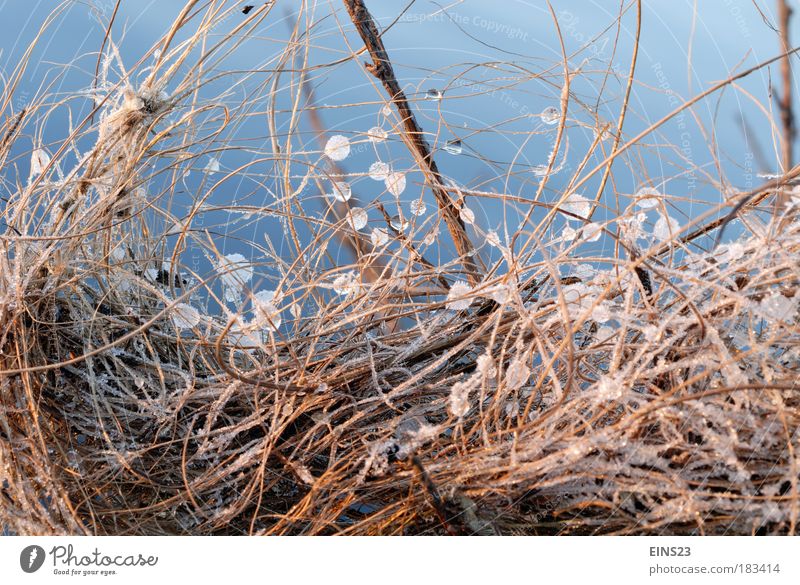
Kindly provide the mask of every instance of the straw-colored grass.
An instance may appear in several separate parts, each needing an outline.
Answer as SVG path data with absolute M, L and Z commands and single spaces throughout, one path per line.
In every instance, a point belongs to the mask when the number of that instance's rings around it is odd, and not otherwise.
M 390 103 L 396 132 L 441 209 L 391 222 L 393 195 L 359 203 L 357 186 L 348 202 L 317 196 L 351 175 L 333 148 L 324 154 L 329 135 L 314 105 L 309 22 L 321 14 L 301 11 L 283 57 L 256 72 L 222 71 L 222 59 L 278 10 L 261 2 L 245 17 L 238 3 L 191 0 L 141 63 L 123 63 L 110 36 L 99 61 L 95 107 L 55 143 L 38 143 L 50 119 L 86 97 L 41 93 L 21 110 L 13 95 L 24 65 L 2 84 L 0 154 L 4 186 L 0 223 L 0 522 L 6 532 L 28 534 L 391 534 L 796 533 L 799 497 L 800 230 L 788 174 L 754 193 L 763 206 L 787 192 L 790 206 L 774 221 L 767 208 L 742 207 L 735 239 L 712 248 L 702 234 L 743 195 L 681 225 L 669 221 L 672 199 L 660 193 L 644 222 L 642 200 L 616 198 L 616 208 L 582 189 L 590 175 L 614 182 L 610 163 L 636 147 L 620 120 L 604 129 L 614 138 L 600 146 L 600 163 L 573 164 L 574 179 L 544 204 L 545 177 L 529 197 L 459 185 L 443 179 L 397 113 L 414 110 L 373 87 L 374 110 Z M 237 190 L 246 175 L 272 193 L 258 204 L 234 203 L 231 237 L 252 246 L 252 258 L 225 255 L 220 193 Z M 465 207 L 484 200 L 517 209 L 530 220 L 506 235 L 472 226 Z M 253 225 L 261 217 L 283 227 L 284 247 L 277 249 Z M 250 148 L 257 162 L 213 172 L 216 161 Z M 554 172 L 564 151 L 568 116 L 560 117 L 549 167 Z M 243 100 L 203 92 L 221 81 L 228 88 L 256 88 Z M 236 137 L 253 125 L 269 130 L 263 146 Z M 611 253 L 586 253 L 596 236 L 615 245 Z M 309 117 L 320 144 L 297 142 Z M 343 10 L 338 15 L 355 52 L 362 50 Z M 369 228 L 353 230 L 359 206 L 370 212 Z M 571 111 L 573 94 L 561 91 L 561 112 Z M 237 24 L 220 38 L 214 27 L 232 19 Z M 571 73 L 560 79 L 558 63 L 550 79 L 569 87 Z M 440 220 L 438 239 L 422 242 Z M 644 245 L 639 230 L 657 235 Z

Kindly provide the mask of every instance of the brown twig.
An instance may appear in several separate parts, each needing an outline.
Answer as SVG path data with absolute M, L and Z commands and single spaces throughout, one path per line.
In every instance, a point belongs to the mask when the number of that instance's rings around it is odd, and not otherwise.
M 405 131 L 404 137 L 411 151 L 415 156 L 431 187 L 462 262 L 469 281 L 476 286 L 480 281 L 480 270 L 473 257 L 475 252 L 457 208 L 443 186 L 444 182 L 423 133 L 396 78 L 388 55 L 374 20 L 362 0 L 343 0 L 349 15 L 371 56 L 374 62 L 365 64 L 366 69 L 380 81 L 400 113 Z
M 789 25 L 792 12 L 786 0 L 778 0 L 779 27 L 780 33 L 782 57 L 781 62 L 782 92 L 779 104 L 780 115 L 783 128 L 783 142 L 782 155 L 784 172 L 788 171 L 793 165 L 793 142 L 795 134 L 795 128 L 792 105 L 792 78 L 789 51 L 791 47 L 789 39 Z M 785 195 L 781 195 L 778 200 L 778 206 L 782 205 Z

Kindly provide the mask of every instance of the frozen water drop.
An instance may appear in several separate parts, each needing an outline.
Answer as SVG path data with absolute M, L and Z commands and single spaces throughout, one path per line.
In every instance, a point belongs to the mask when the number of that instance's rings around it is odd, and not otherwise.
M 455 139 L 453 140 L 448 140 L 443 148 L 445 152 L 454 155 L 459 155 L 463 152 L 463 148 L 461 140 Z
M 677 220 L 668 216 L 660 216 L 654 227 L 653 233 L 656 238 L 662 241 L 668 240 L 674 237 L 680 229 L 680 225 Z
M 423 215 L 426 213 L 427 209 L 426 203 L 422 200 L 413 200 L 410 204 L 410 208 L 411 214 L 418 217 Z
M 650 187 L 642 187 L 635 195 L 637 207 L 644 209 L 650 209 L 658 206 L 660 200 L 663 195 L 657 190 Z
M 458 281 L 453 284 L 448 292 L 446 308 L 455 311 L 460 311 L 466 309 L 472 304 L 473 298 L 469 296 L 472 292 L 472 287 L 467 283 L 463 281 Z
M 346 136 L 340 135 L 333 135 L 327 142 L 324 150 L 327 157 L 334 161 L 341 161 L 347 158 L 350 152 L 350 141 Z
M 385 179 L 385 185 L 388 191 L 393 195 L 398 196 L 402 194 L 406 187 L 406 178 L 404 173 L 398 172 L 389 172 Z
M 348 217 L 348 221 L 353 229 L 358 230 L 363 229 L 367 225 L 368 219 L 368 214 L 366 210 L 360 207 L 352 207 Z
M 220 164 L 218 160 L 214 157 L 209 157 L 208 164 L 204 167 L 204 171 L 211 173 L 215 173 L 220 172 Z
M 791 322 L 796 312 L 795 301 L 786 297 L 778 291 L 774 291 L 765 296 L 761 301 L 758 307 L 760 313 L 766 318 L 776 320 L 787 322 Z
M 541 121 L 549 125 L 554 125 L 560 121 L 561 115 L 558 109 L 552 106 L 545 108 L 540 114 Z
M 401 216 L 397 215 L 390 218 L 390 224 L 392 228 L 399 232 L 403 232 L 406 228 L 408 226 L 408 222 L 404 220 Z
M 240 290 L 251 280 L 254 271 L 252 266 L 242 254 L 235 253 L 224 256 L 220 261 L 218 265 L 218 269 L 221 274 L 221 279 L 224 285 L 231 289 Z
M 531 375 L 531 371 L 525 360 L 518 357 L 515 357 L 509 364 L 506 370 L 504 379 L 506 386 L 510 389 L 515 390 L 520 388 L 527 383 Z
M 428 246 L 433 244 L 436 240 L 439 234 L 439 229 L 436 225 L 425 237 L 423 240 L 423 244 Z
M 738 260 L 744 256 L 745 252 L 745 246 L 738 242 L 734 242 L 729 244 L 727 248 L 727 260 L 730 262 Z
M 122 245 L 118 245 L 110 251 L 109 255 L 111 259 L 117 262 L 121 262 L 126 259 L 126 254 L 125 250 Z
M 581 195 L 576 193 L 571 193 L 561 205 L 560 208 L 565 211 L 581 218 L 588 218 L 591 208 L 591 201 Z M 566 216 L 568 220 L 575 220 L 575 218 L 570 216 Z
M 475 220 L 475 216 L 473 211 L 465 205 L 460 209 L 460 217 L 464 223 L 470 225 L 474 224 Z
M 391 106 L 387 104 L 383 106 L 381 110 L 381 114 L 385 117 L 387 117 L 391 116 L 392 112 Z
M 374 143 L 379 143 L 385 141 L 388 137 L 388 132 L 379 126 L 375 126 L 370 129 L 367 134 L 369 139 Z
M 433 88 L 427 90 L 425 95 L 426 99 L 431 100 L 437 100 L 435 101 L 441 100 L 443 96 L 442 92 L 438 89 Z
M 354 272 L 350 271 L 336 277 L 332 284 L 334 290 L 338 295 L 347 296 L 355 292 L 358 288 L 358 284 Z
M 484 295 L 490 298 L 500 305 L 507 303 L 511 297 L 511 291 L 508 285 L 500 283 L 487 289 Z
M 176 327 L 180 329 L 189 329 L 197 326 L 200 321 L 200 315 L 197 309 L 190 305 L 185 303 L 177 303 L 173 309 L 172 318 Z
M 345 202 L 349 200 L 352 196 L 351 189 L 349 183 L 342 181 L 331 181 L 332 190 L 330 196 L 336 201 L 341 202 Z
M 376 161 L 370 165 L 368 173 L 370 178 L 377 181 L 385 181 L 388 175 L 391 171 L 390 167 L 387 163 L 380 161 Z
M 597 223 L 589 223 L 583 227 L 582 232 L 582 237 L 584 241 L 589 242 L 595 242 L 599 240 L 603 233 L 603 229 L 601 225 Z
M 380 247 L 384 245 L 388 242 L 389 236 L 387 230 L 384 228 L 376 228 L 371 231 L 370 237 L 373 247 Z
M 31 155 L 30 166 L 30 178 L 33 178 L 41 174 L 51 161 L 50 155 L 43 149 L 39 148 L 34 150 Z
M 268 330 L 277 330 L 280 326 L 282 322 L 281 312 L 275 304 L 275 299 L 276 293 L 272 290 L 263 290 L 254 294 L 252 299 L 254 319 L 253 320 L 254 324 L 261 329 Z

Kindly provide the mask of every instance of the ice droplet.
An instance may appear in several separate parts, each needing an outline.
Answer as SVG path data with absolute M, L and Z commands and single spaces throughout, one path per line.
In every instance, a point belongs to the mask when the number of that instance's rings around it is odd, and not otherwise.
M 583 218 L 588 218 L 591 208 L 591 201 L 581 195 L 576 193 L 571 193 L 561 205 L 561 209 L 568 212 Z M 566 216 L 568 220 L 575 220 L 575 218 L 570 216 Z
M 425 95 L 426 99 L 431 100 L 437 100 L 435 101 L 441 100 L 443 96 L 442 92 L 438 89 L 433 88 L 427 90 Z
M 385 228 L 376 228 L 372 230 L 370 237 L 373 247 L 379 247 L 385 245 L 388 241 L 389 238 L 388 233 Z
M 592 309 L 591 318 L 598 323 L 605 323 L 612 319 L 613 315 L 609 303 L 604 301 L 597 305 Z
M 348 217 L 348 221 L 353 229 L 358 230 L 363 229 L 367 225 L 368 219 L 368 214 L 366 210 L 362 208 L 358 207 L 352 207 Z
M 211 173 L 215 173 L 220 172 L 220 164 L 218 160 L 214 157 L 210 157 L 207 164 L 204 168 L 204 171 Z
M 583 227 L 582 232 L 582 237 L 584 241 L 589 242 L 595 242 L 599 240 L 603 233 L 603 229 L 601 225 L 597 223 L 589 223 Z
M 186 303 L 177 303 L 173 309 L 172 319 L 176 327 L 180 329 L 188 329 L 197 326 L 200 320 L 200 315 L 197 309 Z
M 500 283 L 489 288 L 481 295 L 490 298 L 500 305 L 507 303 L 511 297 L 511 293 L 509 285 Z
M 464 223 L 470 225 L 474 224 L 475 220 L 475 216 L 473 211 L 465 205 L 460 209 L 460 217 Z
M 404 220 L 401 216 L 397 215 L 391 217 L 390 222 L 390 226 L 399 232 L 403 232 L 406 228 L 408 226 L 408 222 Z
M 789 322 L 793 319 L 796 309 L 794 301 L 785 297 L 784 295 L 777 291 L 773 291 L 762 299 L 759 305 L 759 311 L 765 318 Z
M 458 281 L 453 284 L 448 292 L 446 308 L 450 310 L 457 311 L 463 310 L 467 308 L 472 304 L 473 298 L 468 296 L 472 291 L 472 287 L 467 283 L 463 281 Z
M 280 326 L 282 322 L 281 312 L 274 302 L 276 292 L 272 290 L 263 290 L 254 294 L 252 300 L 254 317 L 253 321 L 259 328 L 267 330 L 277 330 Z
M 392 112 L 391 108 L 389 104 L 387 104 L 383 106 L 381 110 L 381 114 L 385 117 L 387 117 L 391 116 Z
M 377 181 L 385 181 L 388 175 L 391 171 L 390 167 L 387 163 L 380 161 L 376 161 L 370 165 L 368 173 L 370 178 Z
M 34 149 L 31 155 L 30 166 L 30 177 L 31 179 L 41 174 L 51 161 L 50 155 L 43 149 Z
M 117 262 L 121 262 L 125 260 L 126 256 L 126 252 L 121 243 L 111 250 L 109 255 L 111 259 Z
M 448 140 L 443 148 L 444 151 L 450 154 L 455 155 L 459 155 L 463 152 L 463 148 L 461 140 L 456 139 L 452 140 Z
M 680 225 L 678 221 L 668 216 L 660 216 L 654 227 L 653 233 L 656 238 L 662 241 L 668 240 L 675 236 L 680 229 Z
M 350 141 L 346 136 L 340 135 L 333 135 L 327 142 L 324 150 L 327 157 L 334 161 L 341 161 L 347 158 L 350 152 Z
M 612 400 L 620 398 L 623 395 L 624 387 L 622 378 L 618 375 L 614 376 L 608 375 L 600 378 L 596 385 L 596 390 L 599 397 L 603 399 Z
M 510 389 L 515 390 L 520 388 L 527 382 L 530 377 L 531 371 L 525 360 L 518 357 L 515 357 L 509 364 L 506 370 L 504 379 L 507 387 Z
M 385 185 L 388 191 L 393 195 L 398 196 L 402 194 L 406 187 L 406 178 L 404 173 L 396 172 L 389 172 L 385 179 Z
M 733 242 L 726 247 L 725 252 L 725 257 L 728 262 L 734 262 L 738 260 L 743 257 L 745 253 L 745 249 L 744 245 L 739 242 Z
M 388 137 L 388 132 L 379 126 L 375 126 L 368 130 L 367 135 L 371 142 L 375 143 L 379 143 L 385 141 Z
M 642 187 L 635 195 L 637 207 L 644 209 L 650 209 L 658 206 L 660 200 L 663 195 L 657 190 L 650 187 Z
M 359 286 L 354 272 L 350 271 L 336 277 L 332 284 L 334 290 L 338 295 L 347 296 L 355 292 Z
M 351 189 L 349 183 L 342 181 L 331 181 L 332 190 L 330 196 L 335 200 L 339 202 L 345 202 L 349 200 L 352 196 Z
M 540 117 L 543 123 L 550 125 L 553 125 L 559 122 L 561 115 L 558 109 L 552 106 L 551 106 L 544 109 L 540 114 Z
M 254 271 L 252 266 L 243 255 L 237 253 L 224 256 L 219 262 L 218 269 L 221 274 L 221 280 L 226 287 L 236 290 L 240 290 L 251 280 Z
M 422 200 L 413 200 L 410 204 L 410 210 L 412 215 L 417 216 L 421 216 L 425 214 L 427 209 L 426 203 Z
M 424 245 L 432 245 L 436 240 L 439 234 L 439 230 L 438 226 L 434 226 L 430 232 L 424 237 L 423 242 Z

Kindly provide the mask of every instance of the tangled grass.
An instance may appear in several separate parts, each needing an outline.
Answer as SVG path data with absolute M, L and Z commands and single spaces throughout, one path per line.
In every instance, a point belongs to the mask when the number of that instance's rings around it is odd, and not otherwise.
M 439 209 L 391 217 L 400 175 L 387 180 L 388 193 L 361 205 L 344 160 L 350 141 L 330 140 L 313 100 L 307 11 L 296 16 L 285 52 L 259 72 L 221 71 L 222 56 L 237 49 L 256 26 L 277 13 L 270 2 L 243 14 L 238 3 L 191 0 L 149 53 L 129 72 L 109 36 L 89 96 L 43 95 L 17 111 L 12 96 L 25 64 L 3 84 L 0 154 L 4 184 L 0 268 L 0 521 L 6 532 L 28 534 L 590 534 L 607 533 L 794 534 L 799 512 L 800 338 L 800 230 L 790 171 L 749 195 L 738 194 L 683 226 L 670 218 L 671 196 L 650 189 L 610 208 L 605 220 L 592 220 L 603 199 L 581 195 L 588 176 L 614 179 L 611 164 L 639 143 L 621 132 L 625 111 L 608 132 L 600 164 L 591 172 L 588 155 L 547 204 L 542 196 L 563 151 L 572 101 L 570 68 L 565 67 L 553 152 L 538 177 L 535 197 L 459 185 L 440 175 L 425 139 L 409 133 L 413 107 L 374 88 L 396 118 L 391 127 Z M 500 234 L 479 228 L 467 203 L 484 199 L 515 208 L 526 218 L 517 230 Z M 255 231 L 252 257 L 219 251 L 222 236 L 242 240 L 261 217 L 278 221 L 285 238 L 281 250 Z M 88 97 L 94 105 L 58 143 L 37 144 L 50 119 Z M 215 195 L 246 177 L 267 203 L 221 205 Z M 742 201 L 736 237 L 715 247 L 707 244 L 727 210 Z M 386 84 L 380 53 L 373 52 L 360 2 L 346 2 L 375 61 L 369 74 Z M 203 93 L 221 80 L 233 88 L 251 81 L 257 90 L 243 100 Z M 239 135 L 255 121 L 270 128 L 263 151 Z M 243 150 L 255 153 L 251 162 L 220 170 L 219 162 Z M 298 145 L 303 117 L 308 117 L 319 148 Z M 776 193 L 789 194 L 781 214 L 763 213 Z M 234 15 L 237 25 L 218 39 L 212 31 Z M 613 253 L 600 254 L 589 245 L 599 239 L 613 243 Z

